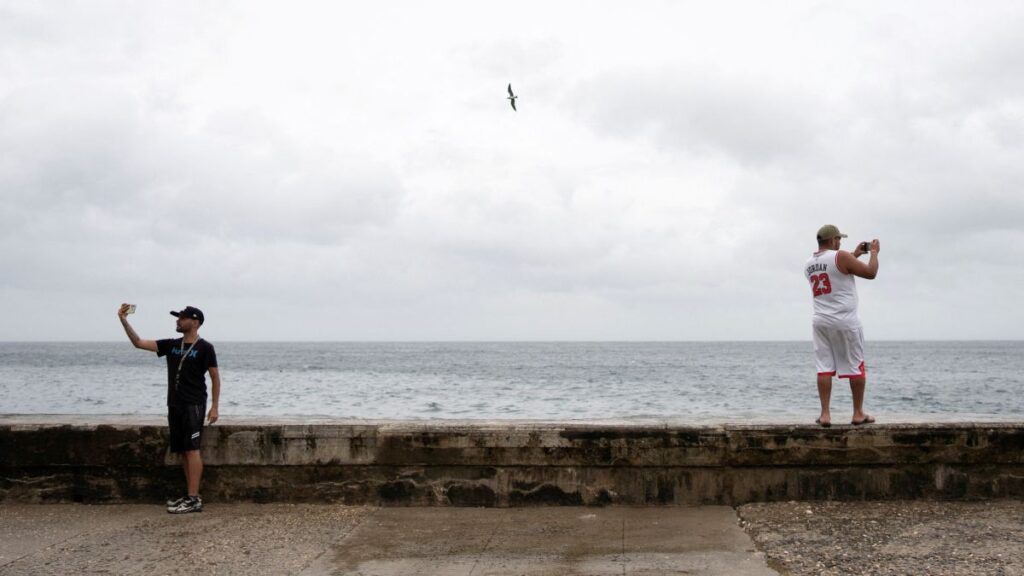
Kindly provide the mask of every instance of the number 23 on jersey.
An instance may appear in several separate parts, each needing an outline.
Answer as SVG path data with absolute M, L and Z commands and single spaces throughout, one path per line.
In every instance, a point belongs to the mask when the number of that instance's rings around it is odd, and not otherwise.
M 828 274 L 826 273 L 820 273 L 822 274 L 811 275 L 809 279 L 812 285 L 813 296 L 816 297 L 831 293 L 832 289 Z

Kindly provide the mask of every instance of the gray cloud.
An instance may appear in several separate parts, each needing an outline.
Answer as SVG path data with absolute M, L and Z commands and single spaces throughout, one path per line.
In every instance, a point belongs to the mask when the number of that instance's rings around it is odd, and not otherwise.
M 666 69 L 657 71 L 617 72 L 602 75 L 581 84 L 574 99 L 582 103 L 587 122 L 614 134 L 634 138 L 652 138 L 663 145 L 703 154 L 723 154 L 744 163 L 764 163 L 782 156 L 795 157 L 814 147 L 820 132 L 809 97 L 794 89 L 786 91 L 763 85 L 756 79 L 732 79 L 722 75 L 700 71 Z
M 54 82 L 10 93 L 0 104 L 0 188 L 8 192 L 0 216 L 0 236 L 4 243 L 5 285 L 29 289 L 49 288 L 57 278 L 82 290 L 108 290 L 129 281 L 178 286 L 187 285 L 197 277 L 226 279 L 218 266 L 188 266 L 180 257 L 182 251 L 220 249 L 225 262 L 261 271 L 265 244 L 341 246 L 355 235 L 394 220 L 404 192 L 394 171 L 357 150 L 342 152 L 306 147 L 286 137 L 257 114 L 229 111 L 212 115 L 210 122 L 192 134 L 178 125 L 160 121 L 133 94 L 107 83 Z M 193 274 L 167 273 L 166 265 L 188 268 Z M 258 290 L 263 272 L 250 279 Z M 236 270 L 234 278 L 250 276 L 243 270 Z
M 110 307 L 127 298 L 162 316 L 139 316 L 140 326 L 164 330 L 164 309 L 190 303 L 208 308 L 223 338 L 324 339 L 694 339 L 805 338 L 810 304 L 799 272 L 817 225 L 834 221 L 857 239 L 882 238 L 884 267 L 878 281 L 861 285 L 870 337 L 1021 337 L 1014 288 L 1024 282 L 1024 195 L 1024 102 L 1018 70 L 1024 41 L 1016 31 L 1024 12 L 1011 2 L 970 9 L 951 3 L 829 5 L 802 3 L 769 9 L 753 3 L 725 7 L 652 4 L 579 13 L 585 6 L 526 4 L 516 13 L 497 19 L 474 5 L 391 8 L 311 6 L 296 11 L 258 3 L 234 6 L 98 4 L 76 7 L 0 5 L 0 269 L 0 295 L 17 310 L 0 334 L 1 339 L 96 338 L 95 324 L 112 328 L 101 337 L 120 337 Z M 512 113 L 503 97 L 508 81 L 521 89 L 521 110 Z

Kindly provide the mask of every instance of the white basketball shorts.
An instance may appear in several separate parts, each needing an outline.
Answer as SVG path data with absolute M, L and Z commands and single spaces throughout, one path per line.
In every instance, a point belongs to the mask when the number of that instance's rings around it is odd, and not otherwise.
M 840 378 L 863 377 L 865 373 L 864 352 L 864 337 L 862 327 L 830 327 L 814 325 L 813 330 L 813 337 L 816 365 L 818 375 L 838 376 Z

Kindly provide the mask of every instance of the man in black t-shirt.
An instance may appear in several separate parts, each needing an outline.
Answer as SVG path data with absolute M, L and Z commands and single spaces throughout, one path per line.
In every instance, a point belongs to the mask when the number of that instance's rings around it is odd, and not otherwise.
M 218 418 L 220 379 L 214 346 L 199 337 L 198 330 L 205 318 L 200 309 L 190 306 L 170 314 L 177 317 L 176 331 L 184 335 L 179 339 L 141 340 L 127 321 L 130 306 L 123 303 L 118 312 L 119 318 L 131 342 L 137 348 L 154 352 L 167 358 L 168 385 L 167 400 L 171 452 L 181 454 L 187 487 L 187 495 L 167 502 L 169 513 L 202 512 L 202 505 L 199 490 L 203 467 L 200 450 L 207 396 L 205 374 L 209 371 L 212 390 L 212 401 L 208 416 L 209 423 L 213 424 Z

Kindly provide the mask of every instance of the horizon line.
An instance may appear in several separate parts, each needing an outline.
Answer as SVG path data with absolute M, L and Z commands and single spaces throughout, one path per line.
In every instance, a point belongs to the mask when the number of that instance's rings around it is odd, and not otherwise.
M 539 339 L 535 340 L 515 339 L 439 339 L 435 340 L 417 339 L 404 340 L 376 339 L 359 340 L 355 339 L 293 340 L 239 340 L 227 339 L 218 341 L 232 343 L 271 343 L 322 344 L 450 344 L 559 344 L 607 343 L 628 344 L 708 343 L 810 343 L 811 339 L 717 339 L 701 340 L 693 339 L 663 340 L 653 339 L 649 340 L 561 339 Z M 961 338 L 957 339 L 933 338 L 917 339 L 903 338 L 875 339 L 868 341 L 877 343 L 886 342 L 943 342 L 947 343 L 964 342 L 1024 342 L 1023 338 Z M 0 340 L 0 344 L 119 343 L 132 344 L 124 339 L 82 340 Z

